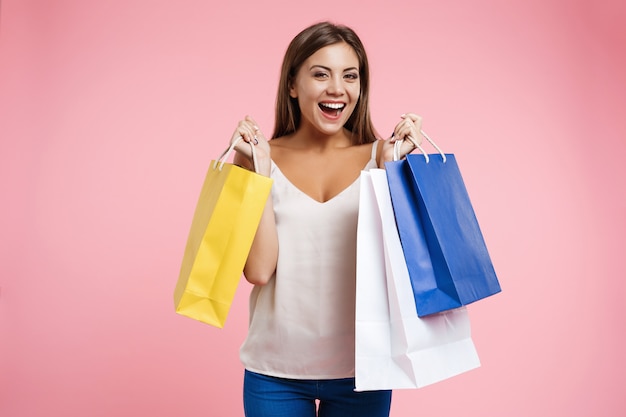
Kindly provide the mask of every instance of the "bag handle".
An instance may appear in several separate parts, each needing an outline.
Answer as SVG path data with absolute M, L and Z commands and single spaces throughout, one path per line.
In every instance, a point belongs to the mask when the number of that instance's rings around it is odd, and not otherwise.
M 226 160 L 227 160 L 237 144 L 244 138 L 240 135 L 235 138 L 231 144 L 221 155 L 218 159 L 214 161 L 213 168 L 214 169 L 216 168 L 219 161 L 219 170 L 221 171 Z M 254 170 L 258 174 L 258 164 L 255 149 L 255 145 L 249 142 L 251 149 L 252 158 Z
M 442 157 L 444 164 L 447 159 L 444 153 L 434 142 L 422 129 L 420 132 L 427 140 L 439 153 Z M 425 157 L 426 163 L 429 163 L 430 157 L 421 146 L 415 141 L 413 137 L 407 135 L 407 139 L 420 150 L 424 157 Z M 393 155 L 394 161 L 399 160 L 400 147 L 404 139 L 403 140 L 399 140 L 394 143 L 394 151 Z

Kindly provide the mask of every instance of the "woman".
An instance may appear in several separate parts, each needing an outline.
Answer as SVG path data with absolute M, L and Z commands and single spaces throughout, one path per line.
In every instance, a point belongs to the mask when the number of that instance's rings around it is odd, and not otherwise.
M 259 173 L 273 178 L 274 183 L 244 270 L 245 278 L 255 286 L 251 292 L 249 333 L 239 353 L 245 367 L 244 388 L 244 405 L 246 416 L 342 416 L 389 416 L 391 391 L 354 392 L 355 300 L 356 231 L 359 195 L 358 180 L 361 170 L 385 166 L 384 162 L 392 159 L 394 138 L 403 140 L 400 153 L 403 157 L 421 141 L 420 129 L 421 119 L 415 114 L 403 115 L 390 140 L 379 140 L 370 120 L 369 105 L 369 70 L 365 50 L 357 35 L 349 28 L 325 22 L 306 28 L 291 41 L 284 58 L 277 98 L 275 129 L 271 142 L 267 140 L 251 116 L 240 121 L 230 142 L 241 136 L 246 143 L 237 144 L 235 162 L 252 170 L 250 143 L 255 145 Z

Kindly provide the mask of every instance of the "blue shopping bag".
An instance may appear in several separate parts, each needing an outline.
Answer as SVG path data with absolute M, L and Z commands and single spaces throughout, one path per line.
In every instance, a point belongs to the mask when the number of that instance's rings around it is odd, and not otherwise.
M 393 206 L 416 303 L 417 314 L 421 317 L 463 306 L 500 292 L 501 288 L 457 163 L 454 154 L 428 155 L 410 154 L 405 160 L 385 163 Z

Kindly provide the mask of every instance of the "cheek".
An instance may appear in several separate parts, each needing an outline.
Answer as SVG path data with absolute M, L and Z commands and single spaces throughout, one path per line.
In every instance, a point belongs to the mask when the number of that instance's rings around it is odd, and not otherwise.
M 360 97 L 361 90 L 360 85 L 361 84 L 355 84 L 357 85 L 351 85 L 349 90 L 350 92 L 350 94 L 354 101 L 357 101 Z
M 300 89 L 298 97 L 301 105 L 312 105 L 317 106 L 317 103 L 320 97 L 323 93 L 323 90 L 313 87 L 309 86 L 309 88 Z

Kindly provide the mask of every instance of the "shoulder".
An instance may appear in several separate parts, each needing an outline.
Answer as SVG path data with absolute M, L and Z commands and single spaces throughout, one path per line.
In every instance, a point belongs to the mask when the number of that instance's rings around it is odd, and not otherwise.
M 354 145 L 351 148 L 355 150 L 355 152 L 363 153 L 366 154 L 370 154 L 374 151 L 374 147 L 378 147 L 381 145 L 377 145 L 378 140 L 373 142 L 366 143 Z
M 373 141 L 360 146 L 362 146 L 366 147 L 370 152 L 373 159 L 380 160 L 380 158 L 387 143 L 387 141 L 382 139 L 377 139 Z
M 285 145 L 288 140 L 288 136 L 281 136 L 283 137 L 274 138 L 268 141 L 268 144 L 269 142 L 271 148 L 278 147 L 284 147 Z
M 276 162 L 282 160 L 286 154 L 288 158 L 289 156 L 291 147 L 289 143 L 288 136 L 282 136 L 284 137 L 274 138 L 268 141 L 270 146 L 271 154 L 271 159 Z

